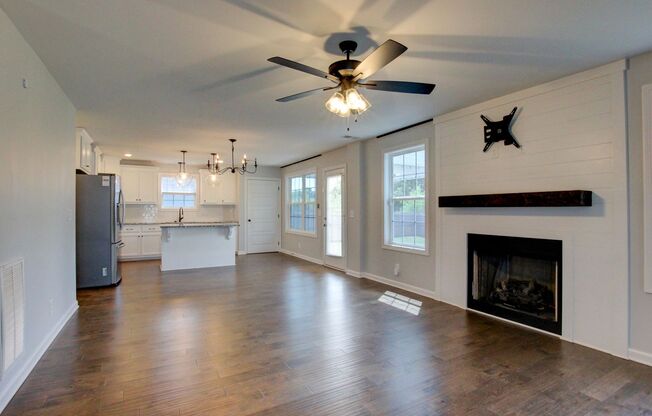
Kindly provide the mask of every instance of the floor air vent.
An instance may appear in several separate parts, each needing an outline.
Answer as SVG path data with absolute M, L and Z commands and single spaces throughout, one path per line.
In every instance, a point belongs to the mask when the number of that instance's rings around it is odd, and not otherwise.
M 7 370 L 15 360 L 23 352 L 24 328 L 24 305 L 25 301 L 24 290 L 24 263 L 21 258 L 20 260 L 4 264 L 0 266 L 0 286 L 2 353 L 2 365 L 3 371 Z

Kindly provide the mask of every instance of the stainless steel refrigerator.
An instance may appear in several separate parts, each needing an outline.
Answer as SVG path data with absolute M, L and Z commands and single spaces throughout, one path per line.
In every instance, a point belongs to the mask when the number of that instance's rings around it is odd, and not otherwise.
M 119 230 L 124 222 L 124 201 L 120 185 L 120 176 L 111 174 L 87 175 L 80 174 L 76 176 L 76 258 L 77 288 L 83 288 L 116 285 L 120 283 L 121 278 L 118 268 L 117 253 L 122 243 L 119 239 Z

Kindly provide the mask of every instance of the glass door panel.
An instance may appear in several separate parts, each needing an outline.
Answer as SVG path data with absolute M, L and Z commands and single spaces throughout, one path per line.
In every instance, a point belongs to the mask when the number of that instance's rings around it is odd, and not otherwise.
M 326 213 L 325 224 L 326 254 L 329 256 L 342 257 L 343 253 L 343 242 L 342 238 L 343 224 L 343 205 L 342 184 L 343 174 L 336 174 L 326 177 Z

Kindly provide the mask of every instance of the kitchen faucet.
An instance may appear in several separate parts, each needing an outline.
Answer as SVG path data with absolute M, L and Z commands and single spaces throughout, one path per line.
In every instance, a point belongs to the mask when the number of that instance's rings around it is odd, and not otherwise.
M 181 207 L 179 208 L 178 217 L 178 223 L 181 223 L 184 217 L 184 212 L 183 207 Z

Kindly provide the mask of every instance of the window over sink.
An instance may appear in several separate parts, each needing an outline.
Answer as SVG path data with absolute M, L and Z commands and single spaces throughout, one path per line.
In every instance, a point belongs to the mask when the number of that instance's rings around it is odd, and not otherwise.
M 186 183 L 182 185 L 177 182 L 176 174 L 162 174 L 160 177 L 160 199 L 161 209 L 176 209 L 180 208 L 189 209 L 193 209 L 197 208 L 197 179 L 196 175 L 190 175 Z

